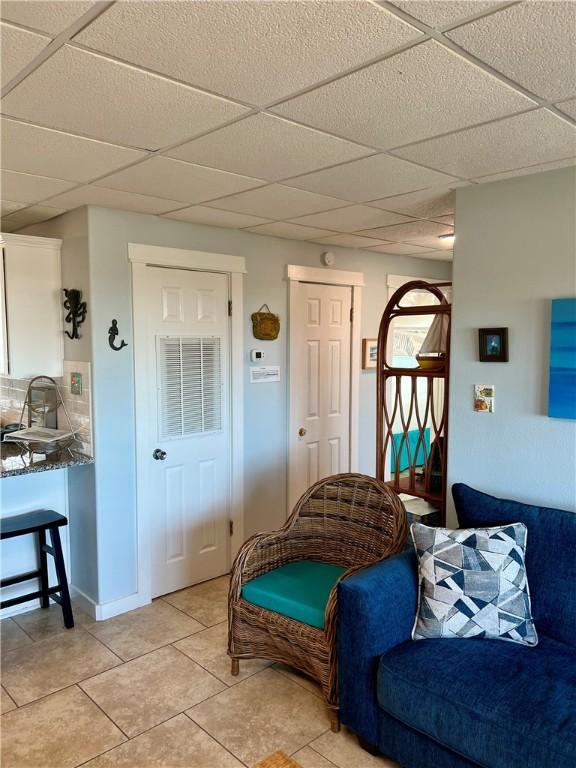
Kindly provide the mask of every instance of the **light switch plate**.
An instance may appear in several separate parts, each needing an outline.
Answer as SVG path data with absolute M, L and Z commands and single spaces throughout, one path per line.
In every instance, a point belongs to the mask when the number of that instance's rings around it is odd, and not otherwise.
M 70 390 L 72 395 L 82 395 L 83 388 L 82 387 L 82 374 L 78 372 L 71 372 L 70 377 Z

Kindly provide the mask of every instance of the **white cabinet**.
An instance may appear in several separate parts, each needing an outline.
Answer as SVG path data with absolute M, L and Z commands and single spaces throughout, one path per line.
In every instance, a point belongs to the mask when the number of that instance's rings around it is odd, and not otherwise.
M 39 375 L 61 376 L 63 371 L 63 319 L 60 256 L 61 240 L 20 235 L 2 234 L 2 266 L 0 282 L 1 307 L 0 314 L 0 373 L 14 378 L 27 378 Z

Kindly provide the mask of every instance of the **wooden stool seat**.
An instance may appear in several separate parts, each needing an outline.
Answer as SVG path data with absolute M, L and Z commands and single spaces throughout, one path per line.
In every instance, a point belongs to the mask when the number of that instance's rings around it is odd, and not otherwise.
M 0 588 L 39 578 L 40 589 L 14 598 L 0 601 L 0 608 L 8 607 L 40 598 L 42 608 L 49 608 L 50 597 L 61 606 L 66 628 L 72 628 L 74 624 L 68 585 L 59 531 L 59 527 L 67 525 L 68 519 L 55 511 L 43 509 L 0 519 L 0 540 L 31 534 L 37 536 L 39 568 L 35 570 L 0 579 Z M 57 586 L 49 587 L 47 553 L 53 557 L 58 581 Z M 50 534 L 51 546 L 46 543 L 46 531 Z

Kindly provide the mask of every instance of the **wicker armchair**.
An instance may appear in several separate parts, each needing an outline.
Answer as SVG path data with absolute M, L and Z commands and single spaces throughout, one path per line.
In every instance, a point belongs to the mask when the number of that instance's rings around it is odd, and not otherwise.
M 239 659 L 262 658 L 283 662 L 305 673 L 320 684 L 330 712 L 332 730 L 339 730 L 336 631 L 337 585 L 332 589 L 326 606 L 324 630 L 316 628 L 248 602 L 241 597 L 243 584 L 289 562 L 308 559 L 343 566 L 347 569 L 340 578 L 346 578 L 357 570 L 401 551 L 405 545 L 408 529 L 404 507 L 397 495 L 384 484 L 371 477 L 358 474 L 341 474 L 323 479 L 315 484 L 300 498 L 287 522 L 277 531 L 257 534 L 247 540 L 239 552 L 232 568 L 229 598 L 229 636 L 228 653 L 232 660 L 232 674 L 239 674 Z

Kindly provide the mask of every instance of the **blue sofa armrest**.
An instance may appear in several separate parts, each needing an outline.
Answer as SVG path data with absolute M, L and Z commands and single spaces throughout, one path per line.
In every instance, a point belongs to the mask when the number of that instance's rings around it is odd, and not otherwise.
M 340 715 L 342 723 L 351 729 L 366 741 L 376 745 L 378 741 L 377 669 L 379 657 L 393 647 L 410 639 L 416 612 L 418 588 L 416 556 L 412 551 L 406 551 L 358 572 L 340 582 L 338 589 L 338 660 Z

